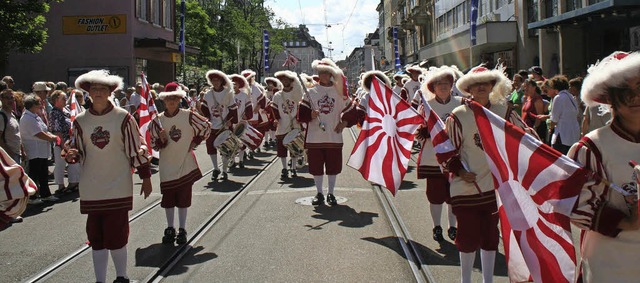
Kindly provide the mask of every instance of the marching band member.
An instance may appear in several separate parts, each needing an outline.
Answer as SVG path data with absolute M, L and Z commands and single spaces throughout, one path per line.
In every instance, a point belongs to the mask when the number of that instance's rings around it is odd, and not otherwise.
M 243 121 L 247 121 L 251 118 L 253 111 L 251 102 L 248 93 L 248 83 L 246 79 L 240 75 L 234 74 L 229 76 L 230 80 L 233 82 L 234 94 L 234 100 L 238 110 L 237 116 L 237 121 L 239 121 L 235 125 Z M 246 147 L 243 145 L 241 150 L 239 150 L 237 157 L 239 158 L 239 162 L 237 166 L 240 168 L 244 168 L 244 159 Z M 235 160 L 232 167 L 236 166 Z
M 223 72 L 216 70 L 211 70 L 206 73 L 207 82 L 213 87 L 207 91 L 201 99 L 202 100 L 201 111 L 205 117 L 208 117 L 212 127 L 212 131 L 209 137 L 206 141 L 207 152 L 212 160 L 214 171 L 213 169 L 211 180 L 217 180 L 221 172 L 218 165 L 217 150 L 214 145 L 214 141 L 220 133 L 231 126 L 232 124 L 237 122 L 237 106 L 234 101 L 233 94 L 232 83 L 228 77 Z M 222 156 L 222 174 L 221 179 L 225 181 L 228 177 L 228 156 Z
M 441 216 L 444 203 L 449 203 L 450 197 L 449 188 L 450 186 L 448 172 L 442 170 L 435 158 L 435 152 L 425 123 L 419 129 L 416 138 L 422 141 L 421 151 L 419 155 L 417 175 L 418 173 L 418 179 L 426 179 L 426 192 L 427 198 L 430 204 L 430 212 L 432 220 L 434 224 L 433 233 L 433 239 L 439 242 L 444 240 L 443 235 L 443 230 L 441 226 Z M 452 96 L 452 88 L 455 81 L 455 77 L 454 70 L 447 66 L 441 66 L 443 67 L 430 69 L 430 73 L 421 89 L 427 101 L 436 114 L 443 120 L 447 119 L 453 109 L 461 105 L 462 98 L 457 96 Z M 447 211 L 449 227 L 447 231 L 448 236 L 451 240 L 455 240 L 457 234 L 456 219 L 452 211 L 451 205 L 447 205 Z
M 492 282 L 496 252 L 499 243 L 498 220 L 497 206 L 493 179 L 483 150 L 473 112 L 468 106 L 464 104 L 455 108 L 446 120 L 446 129 L 453 144 L 459 154 L 446 163 L 446 169 L 454 174 L 450 184 L 450 205 L 458 223 L 458 229 L 455 242 L 460 254 L 460 261 L 462 282 L 471 282 L 471 272 L 477 248 L 481 250 L 483 282 Z M 506 105 L 506 96 L 511 90 L 510 82 L 501 70 L 489 70 L 482 66 L 476 66 L 456 82 L 458 89 L 474 100 L 511 123 L 526 128 L 518 115 Z
M 272 101 L 275 94 L 283 88 L 282 84 L 279 80 L 274 77 L 269 77 L 265 78 L 266 88 L 267 105 Z M 268 147 L 272 147 L 276 146 L 275 134 L 276 126 L 270 123 L 267 131 L 265 135 L 265 149 Z M 268 117 L 270 113 L 270 110 L 267 110 Z M 269 117 L 270 122 L 274 118 Z
M 241 75 L 245 77 L 249 83 L 249 97 L 250 97 L 253 110 L 252 113 L 253 114 L 249 120 L 249 124 L 257 129 L 263 133 L 267 130 L 264 126 L 262 126 L 264 122 L 267 122 L 266 114 L 264 114 L 264 110 L 266 107 L 267 100 L 264 94 L 265 91 L 263 87 L 258 83 L 255 80 L 256 73 L 253 71 L 248 69 L 241 72 Z M 254 153 L 251 150 L 248 157 L 253 158 Z
M 187 242 L 186 224 L 187 210 L 191 205 L 193 183 L 203 176 L 197 164 L 193 149 L 208 137 L 211 131 L 211 125 L 206 118 L 188 109 L 180 109 L 180 101 L 186 97 L 186 92 L 182 90 L 176 82 L 166 84 L 164 91 L 157 96 L 165 102 L 166 110 L 158 116 L 157 121 L 153 120 L 150 126 L 151 146 L 160 153 L 159 163 L 160 185 L 162 196 L 161 205 L 165 210 L 167 222 L 167 227 L 164 231 L 162 242 L 166 244 L 171 244 L 175 242 L 180 245 Z M 174 209 L 178 207 L 179 229 L 177 235 L 174 226 Z
M 34 181 L 25 173 L 23 168 L 7 153 L 3 147 L 0 147 L 0 163 L 2 174 L 0 177 L 0 185 L 5 189 L 0 192 L 0 232 L 13 223 L 22 221 L 21 215 L 26 209 L 30 195 L 34 195 L 38 189 Z
M 342 165 L 342 131 L 345 127 L 353 125 L 353 121 L 342 120 L 342 113 L 356 110 L 346 91 L 342 71 L 328 58 L 313 61 L 312 67 L 318 74 L 320 80 L 318 85 L 308 90 L 307 94 L 300 103 L 297 118 L 299 122 L 307 123 L 306 134 L 306 144 L 310 174 L 314 176 L 317 193 L 312 202 L 313 205 L 324 204 L 324 197 L 322 187 L 324 174 L 328 175 L 328 187 L 327 203 L 331 205 L 337 205 L 334 191 L 337 174 L 341 173 Z
M 586 282 L 637 282 L 640 275 L 635 261 L 640 250 L 640 235 L 638 217 L 638 205 L 636 192 L 640 176 L 640 166 L 635 166 L 635 170 L 628 164 L 630 160 L 640 161 L 640 84 L 640 53 L 615 52 L 590 68 L 582 86 L 581 97 L 587 106 L 610 105 L 613 115 L 611 123 L 588 133 L 570 148 L 568 156 L 593 171 L 600 180 L 605 179 L 632 194 L 626 197 L 603 181 L 587 182 L 582 189 L 571 217 L 572 223 L 585 231 L 581 239 L 582 279 Z
M 288 150 L 283 143 L 284 136 L 294 129 L 302 129 L 296 118 L 296 113 L 298 113 L 298 105 L 302 99 L 302 85 L 293 71 L 280 71 L 275 73 L 275 77 L 281 82 L 283 89 L 275 94 L 268 108 L 277 126 L 276 131 L 276 137 L 277 155 L 280 159 L 282 164 L 282 168 L 281 179 L 288 179 L 288 174 L 286 158 Z M 297 176 L 296 170 L 297 157 L 292 154 L 291 159 L 291 172 L 293 178 Z
M 422 69 L 418 66 L 411 66 L 406 68 L 406 70 L 409 74 L 410 78 L 405 84 L 404 82 L 401 92 L 398 94 L 406 101 L 411 102 L 415 94 L 420 88 L 421 82 L 420 84 L 419 78 L 422 73 Z
M 406 78 L 406 76 L 398 73 L 393 75 L 394 84 L 393 89 L 392 87 L 393 92 L 400 95 L 402 91 L 403 86 L 403 78 Z
M 72 141 L 62 154 L 68 163 L 80 163 L 82 167 L 79 189 L 80 197 L 80 212 L 88 215 L 86 230 L 91 247 L 96 281 L 105 283 L 108 262 L 109 250 L 115 266 L 117 277 L 114 282 L 129 282 L 127 275 L 127 247 L 129 231 L 128 212 L 133 207 L 133 184 L 131 167 L 136 167 L 142 181 L 141 192 L 146 199 L 152 191 L 149 151 L 140 136 L 138 126 L 133 117 L 126 110 L 114 107 L 108 99 L 111 93 L 123 84 L 122 77 L 109 74 L 107 70 L 95 70 L 84 74 L 77 78 L 74 86 L 89 93 L 93 103 L 89 109 L 79 114 L 74 121 Z

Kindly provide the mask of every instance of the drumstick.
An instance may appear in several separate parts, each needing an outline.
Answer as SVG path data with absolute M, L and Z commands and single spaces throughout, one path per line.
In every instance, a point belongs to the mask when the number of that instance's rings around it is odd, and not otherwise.
M 299 73 L 296 73 L 297 76 L 300 82 L 309 102 L 312 111 L 316 111 L 314 104 L 309 94 L 305 84 L 304 84 L 302 79 Z M 317 118 L 319 122 L 319 126 L 322 131 L 326 131 L 324 123 L 320 120 L 319 113 Z

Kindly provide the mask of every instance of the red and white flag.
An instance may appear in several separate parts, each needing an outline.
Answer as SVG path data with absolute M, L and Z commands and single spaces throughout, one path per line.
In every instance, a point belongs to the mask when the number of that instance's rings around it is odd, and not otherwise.
M 295 67 L 298 64 L 299 60 L 299 59 L 289 52 L 287 52 L 287 57 L 282 66 L 283 67 L 287 67 L 291 66 Z
M 498 205 L 509 278 L 513 282 L 531 281 L 538 282 L 574 282 L 575 276 L 576 258 L 571 234 L 570 215 L 583 185 L 591 174 L 574 161 L 539 141 L 532 136 L 473 101 L 469 101 L 468 105 L 473 110 L 483 147 L 496 185 Z
M 451 157 L 456 156 L 456 150 L 449 138 L 449 137 L 445 129 L 445 125 L 438 115 L 433 110 L 430 105 L 426 100 L 422 93 L 421 96 L 423 107 L 423 116 L 426 117 L 427 130 L 429 131 L 430 137 L 436 156 L 437 162 L 443 167 Z M 417 164 L 420 164 L 419 160 Z
M 80 112 L 80 110 L 82 106 L 78 103 L 75 93 L 72 92 L 71 95 L 70 114 L 71 128 L 71 132 L 73 128 L 73 121 L 74 123 L 76 117 Z
M 154 157 L 158 158 L 159 154 L 151 148 L 151 136 L 149 130 L 149 125 L 152 120 L 156 119 L 157 113 L 155 107 L 154 100 L 150 92 L 150 86 L 147 81 L 146 77 L 143 72 L 141 74 L 142 85 L 141 102 L 138 111 L 140 122 L 139 131 L 140 129 L 140 135 L 145 138 L 145 141 L 149 151 Z
M 414 133 L 418 127 L 424 120 L 408 103 L 393 93 L 391 89 L 376 78 L 372 80 L 370 96 L 368 100 L 367 113 L 360 133 L 347 164 L 360 172 L 366 180 L 386 187 L 394 195 L 399 187 L 407 169 L 411 154 L 411 150 L 414 138 Z

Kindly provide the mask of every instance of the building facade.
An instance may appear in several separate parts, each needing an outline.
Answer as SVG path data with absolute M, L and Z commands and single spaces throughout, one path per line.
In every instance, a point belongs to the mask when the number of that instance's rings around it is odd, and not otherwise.
M 45 15 L 47 19 L 48 39 L 41 52 L 37 54 L 11 53 L 6 72 L 14 77 L 19 88 L 30 91 L 33 81 L 62 81 L 72 85 L 78 76 L 88 71 L 96 69 L 107 69 L 112 73 L 123 77 L 126 85 L 134 85 L 139 79 L 140 72 L 144 71 L 149 81 L 165 83 L 175 80 L 175 62 L 179 62 L 178 45 L 175 41 L 175 1 L 167 0 L 143 0 L 127 1 L 68 0 L 58 3 L 52 1 L 49 13 Z M 197 50 L 187 47 L 187 52 L 197 52 Z
M 294 35 L 294 39 L 282 43 L 285 48 L 284 52 L 275 55 L 270 63 L 270 70 L 267 76 L 271 76 L 276 72 L 282 70 L 291 70 L 299 73 L 314 74 L 311 64 L 314 60 L 321 59 L 325 57 L 321 44 L 314 37 L 309 34 L 309 31 L 306 25 L 299 25 L 299 27 L 289 29 Z M 295 67 L 283 67 L 288 55 L 287 51 L 299 60 L 299 61 Z

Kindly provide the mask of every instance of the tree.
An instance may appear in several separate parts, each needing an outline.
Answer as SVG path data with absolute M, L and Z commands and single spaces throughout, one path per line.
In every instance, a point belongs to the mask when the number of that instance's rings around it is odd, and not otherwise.
M 0 1 L 0 36 L 0 63 L 0 67 L 4 67 L 7 62 L 9 52 L 16 51 L 26 53 L 37 53 L 41 51 L 48 37 L 45 26 L 46 20 L 44 14 L 48 12 L 50 7 L 49 2 L 61 2 L 64 0 L 22 0 L 20 1 Z

